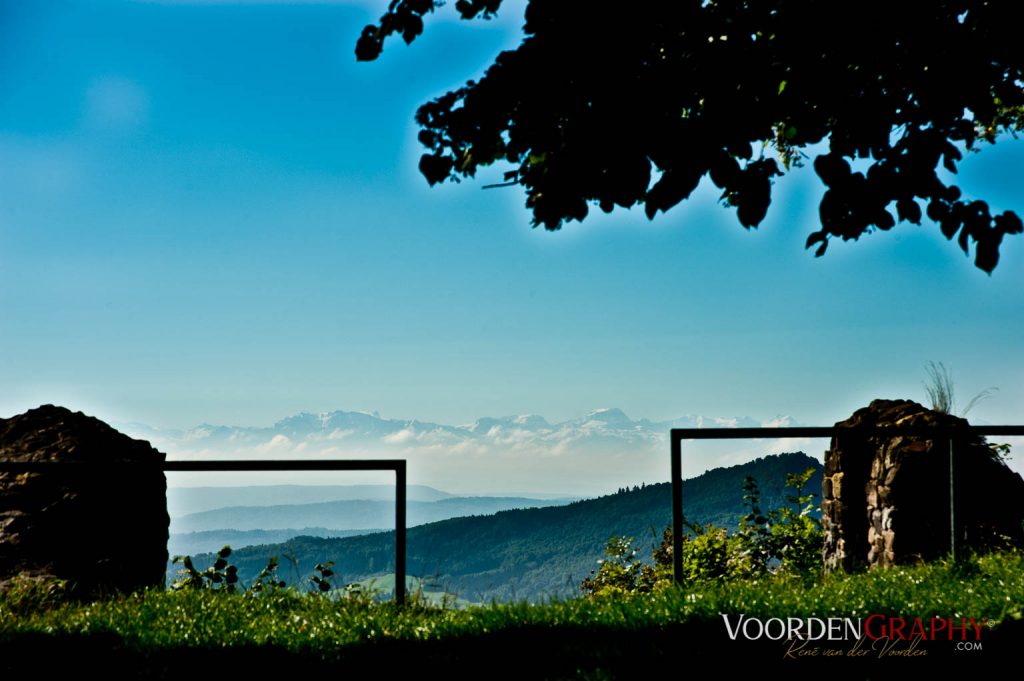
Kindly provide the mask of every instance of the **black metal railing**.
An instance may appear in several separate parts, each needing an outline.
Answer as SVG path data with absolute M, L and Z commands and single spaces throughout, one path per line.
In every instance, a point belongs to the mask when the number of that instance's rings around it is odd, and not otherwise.
M 683 506 L 681 457 L 683 440 L 768 439 L 797 438 L 832 438 L 844 435 L 865 436 L 926 436 L 934 438 L 945 438 L 948 442 L 950 474 L 949 504 L 950 522 L 950 551 L 954 560 L 957 552 L 953 482 L 953 469 L 955 442 L 957 437 L 980 435 L 1024 436 L 1024 425 L 969 426 L 942 425 L 934 426 L 898 426 L 846 427 L 838 425 L 829 427 L 741 428 L 679 428 L 670 430 L 671 454 L 673 574 L 675 584 L 682 584 L 682 554 Z
M 407 488 L 406 459 L 373 460 L 229 460 L 167 461 L 154 464 L 131 462 L 42 461 L 30 462 L 0 461 L 0 472 L 30 472 L 51 471 L 56 467 L 67 469 L 86 468 L 92 472 L 143 468 L 158 469 L 164 472 L 233 472 L 296 471 L 395 471 L 395 600 L 398 605 L 404 605 L 406 598 L 406 496 Z

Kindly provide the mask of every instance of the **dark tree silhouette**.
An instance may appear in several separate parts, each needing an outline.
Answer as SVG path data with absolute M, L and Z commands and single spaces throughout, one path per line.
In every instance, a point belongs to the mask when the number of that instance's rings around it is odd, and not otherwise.
M 517 49 L 501 53 L 481 78 L 423 105 L 416 114 L 426 151 L 419 168 L 430 184 L 473 176 L 478 168 L 505 160 L 514 168 L 505 179 L 524 188 L 534 224 L 556 231 L 566 220 L 584 220 L 592 203 L 605 211 L 642 204 L 650 219 L 688 197 L 707 173 L 745 228 L 757 226 L 767 214 L 774 178 L 807 158 L 802 150 L 827 139 L 827 148 L 812 163 L 826 190 L 820 204 L 821 228 L 806 240 L 821 256 L 833 236 L 848 240 L 905 221 L 920 224 L 924 214 L 967 253 L 973 241 L 976 266 L 990 273 L 997 264 L 1003 235 L 1022 233 L 1022 222 L 1014 212 L 992 213 L 986 201 L 962 199 L 960 189 L 938 177 L 938 166 L 955 173 L 963 152 L 1024 128 L 1024 40 L 1020 39 L 1017 3 L 1010 1 L 936 0 L 925 5 L 888 0 L 675 0 L 622 7 L 570 0 L 528 0 L 523 41 Z M 397 33 L 409 44 L 423 31 L 423 16 L 436 8 L 433 0 L 393 0 L 378 24 L 366 26 L 356 46 L 357 59 L 374 60 L 386 39 Z M 502 0 L 458 0 L 454 7 L 464 19 L 493 17 Z

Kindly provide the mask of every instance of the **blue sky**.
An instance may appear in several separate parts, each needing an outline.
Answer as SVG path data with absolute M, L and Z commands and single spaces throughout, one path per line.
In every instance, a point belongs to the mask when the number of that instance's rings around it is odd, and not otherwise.
M 481 190 L 500 170 L 479 180 L 429 189 L 415 168 L 419 152 L 412 118 L 417 105 L 480 74 L 497 52 L 518 43 L 519 17 L 511 10 L 492 23 L 435 19 L 412 47 L 391 43 L 378 63 L 358 64 L 352 50 L 361 27 L 381 14 L 386 2 L 39 2 L 0 2 L 0 416 L 50 401 L 115 421 L 187 428 L 200 422 L 262 425 L 300 411 L 378 410 L 383 416 L 463 423 L 485 415 L 539 413 L 553 421 L 575 417 L 597 407 L 618 406 L 634 418 L 668 419 L 682 414 L 772 416 L 786 413 L 809 425 L 828 425 L 877 397 L 923 398 L 924 364 L 931 359 L 951 366 L 963 398 L 993 385 L 998 391 L 971 414 L 988 422 L 1023 423 L 1024 238 L 1010 240 L 992 277 L 978 270 L 932 226 L 903 225 L 852 244 L 835 243 L 817 260 L 802 245 L 815 226 L 820 189 L 809 166 L 777 182 L 772 211 L 758 230 L 747 233 L 706 183 L 685 205 L 649 223 L 639 211 L 602 215 L 554 234 L 532 229 L 516 189 Z M 1024 141 L 1006 140 L 966 160 L 959 175 L 964 193 L 988 199 L 995 209 L 1024 211 L 1020 172 Z

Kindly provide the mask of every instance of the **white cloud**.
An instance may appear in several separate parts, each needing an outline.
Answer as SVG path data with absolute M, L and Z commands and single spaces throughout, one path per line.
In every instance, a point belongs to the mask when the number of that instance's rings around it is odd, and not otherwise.
M 416 436 L 412 429 L 406 428 L 396 432 L 385 436 L 381 439 L 388 444 L 403 444 L 415 440 Z
M 782 438 L 771 441 L 766 453 L 775 454 L 802 451 L 812 456 L 820 457 L 821 451 L 828 446 L 827 439 L 819 442 L 810 438 Z M 824 447 L 819 446 L 823 441 Z
M 493 441 L 494 444 L 514 449 L 518 449 L 539 439 L 536 434 L 524 429 L 504 429 L 495 425 L 486 435 L 486 438 Z
M 258 445 L 253 449 L 260 454 L 266 454 L 280 452 L 287 452 L 292 450 L 292 441 L 286 436 L 282 434 L 277 434 L 272 437 L 270 441 Z

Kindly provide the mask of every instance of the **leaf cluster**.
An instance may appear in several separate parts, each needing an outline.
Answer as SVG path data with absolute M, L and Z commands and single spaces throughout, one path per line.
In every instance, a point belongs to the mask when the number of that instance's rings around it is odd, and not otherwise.
M 484 76 L 423 105 L 415 115 L 425 150 L 418 167 L 430 184 L 474 176 L 478 169 L 500 162 L 511 167 L 505 179 L 524 188 L 533 223 L 555 231 L 567 221 L 585 219 L 593 205 L 606 212 L 641 205 L 649 219 L 688 198 L 705 176 L 710 178 L 746 229 L 760 225 L 769 208 L 774 179 L 802 162 L 813 147 L 813 168 L 826 189 L 819 205 L 820 229 L 809 235 L 806 246 L 823 255 L 832 238 L 848 240 L 904 222 L 919 224 L 926 217 L 967 254 L 973 243 L 975 265 L 988 273 L 996 267 L 1003 236 L 1024 233 L 1023 221 L 1013 212 L 994 213 L 985 201 L 968 199 L 939 173 L 955 173 L 963 154 L 1024 127 L 1024 44 L 1019 40 L 1015 4 L 974 0 L 935 0 L 924 12 L 916 4 L 865 0 L 856 3 L 819 0 L 690 0 L 645 4 L 642 9 L 610 12 L 591 3 L 562 0 L 528 0 L 520 47 L 499 54 Z M 379 22 L 365 28 L 355 51 L 360 60 L 376 59 L 387 37 L 399 33 L 408 44 L 423 31 L 423 17 L 441 4 L 432 0 L 393 0 Z M 460 0 L 454 5 L 462 18 L 492 17 L 501 0 Z
M 201 571 L 195 568 L 191 556 L 175 556 L 172 561 L 175 565 L 180 562 L 183 568 L 178 573 L 178 578 L 171 586 L 172 590 L 193 590 L 206 588 L 220 590 L 229 593 L 235 593 L 238 583 L 237 567 L 228 563 L 227 558 L 232 554 L 231 546 L 224 546 L 217 554 L 215 562 L 206 569 Z
M 326 593 L 332 590 L 334 587 L 332 580 L 335 574 L 333 570 L 334 561 L 328 561 L 324 563 L 318 563 L 314 568 L 316 573 L 310 577 L 311 584 L 314 590 L 320 593 Z

